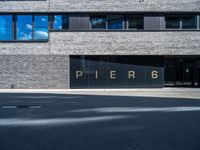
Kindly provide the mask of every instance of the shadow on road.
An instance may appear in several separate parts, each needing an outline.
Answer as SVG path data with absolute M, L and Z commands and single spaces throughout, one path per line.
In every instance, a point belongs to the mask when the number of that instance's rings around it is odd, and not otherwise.
M 200 149 L 200 127 L 200 101 L 195 99 L 165 98 L 154 97 L 114 96 L 59 94 L 18 94 L 0 94 L 0 149 L 3 150 L 152 150 L 196 150 Z M 30 106 L 41 106 L 39 107 L 28 107 Z

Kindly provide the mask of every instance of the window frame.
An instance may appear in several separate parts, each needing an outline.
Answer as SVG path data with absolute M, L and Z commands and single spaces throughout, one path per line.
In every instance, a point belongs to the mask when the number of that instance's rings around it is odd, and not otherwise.
M 116 30 L 117 31 L 126 29 L 125 24 L 125 17 L 126 19 L 125 15 L 121 14 L 108 14 L 106 17 L 107 26 L 107 30 L 111 31 Z M 109 24 L 108 20 L 109 16 L 121 16 L 122 18 L 122 28 L 120 29 L 111 29 L 109 28 Z
M 182 20 L 180 15 L 165 15 L 165 30 L 178 30 L 176 31 L 181 30 L 182 30 Z M 175 17 L 179 18 L 179 22 L 178 20 L 179 24 L 179 28 L 167 28 L 167 24 L 166 17 Z
M 197 30 L 200 30 L 200 15 L 197 15 Z
M 127 30 L 138 31 L 143 31 L 144 29 L 144 15 L 143 14 L 139 15 L 141 14 L 137 14 L 133 15 L 135 14 L 129 14 L 131 15 L 126 15 L 126 28 Z M 129 21 L 130 23 L 129 18 L 131 17 L 140 18 L 141 16 L 142 20 L 142 29 L 133 28 L 129 28 L 129 23 L 130 25 Z
M 50 24 L 49 29 L 50 33 L 52 31 L 60 32 L 67 31 L 71 30 L 69 29 L 69 25 L 70 17 L 69 19 L 70 15 L 67 13 L 57 13 L 49 15 Z M 68 16 L 68 29 L 62 29 L 64 28 L 60 29 L 55 29 L 54 26 L 55 20 L 54 16 L 60 16 L 58 15 L 64 16 Z
M 108 23 L 107 22 L 107 17 L 108 16 L 104 15 L 98 14 L 100 15 L 90 15 L 89 18 L 89 30 L 107 30 Z M 92 28 L 91 18 L 96 18 L 94 17 L 98 18 L 96 17 L 104 17 L 105 19 L 105 28 Z
M 90 19 L 89 26 L 89 30 L 94 31 L 99 31 L 97 30 L 102 31 L 121 31 L 126 29 L 126 15 L 124 14 L 115 13 L 107 14 L 104 13 L 100 14 L 90 14 L 89 17 L 90 18 L 89 21 Z M 121 16 L 122 18 L 122 28 L 120 29 L 109 29 L 108 26 L 108 17 L 110 16 Z M 106 25 L 104 29 L 100 29 L 100 28 L 98 29 L 92 28 L 91 19 L 93 17 L 100 17 L 98 16 L 102 17 L 101 16 L 105 17 L 105 21 Z
M 11 28 L 12 36 L 11 34 L 12 37 L 11 38 L 13 39 L 9 40 L 2 40 L 4 39 L 0 40 L 1 41 L 5 42 L 8 41 L 13 41 L 15 37 L 14 24 L 14 16 L 11 14 L 0 14 L 0 16 L 11 16 L 11 22 L 12 20 L 11 24 Z
M 123 13 L 125 12 L 119 13 L 104 13 L 90 12 L 86 13 L 89 17 L 89 28 L 84 30 L 85 31 L 77 29 L 73 30 L 69 29 L 65 29 L 57 30 L 53 29 L 53 22 L 54 24 L 53 17 L 55 15 L 65 15 L 69 17 L 68 25 L 70 25 L 70 15 L 73 14 L 83 14 L 81 13 L 73 13 L 75 12 L 67 13 L 54 12 L 48 13 L 49 12 L 43 13 L 39 12 L 34 13 L 26 12 L 28 13 L 21 12 L 23 13 L 0 13 L 0 15 L 8 15 L 12 16 L 12 32 L 13 40 L 0 40 L 0 42 L 24 42 L 22 43 L 31 42 L 48 42 L 50 37 L 50 35 L 49 37 L 50 32 L 79 32 L 77 31 L 84 32 L 96 32 L 100 31 L 117 32 L 129 32 L 133 31 L 137 32 L 143 31 L 141 32 L 146 32 L 149 30 L 139 29 L 133 29 L 129 28 L 129 22 L 128 17 L 131 16 L 139 17 L 143 17 L 143 20 L 144 21 L 144 16 L 148 14 L 146 13 L 129 13 L 131 12 Z M 174 17 L 178 17 L 180 18 L 179 22 L 180 26 L 180 28 L 173 28 L 169 29 L 165 27 L 163 30 L 159 30 L 160 32 L 173 31 L 195 31 L 199 32 L 200 30 L 200 14 L 196 12 L 187 13 L 169 13 L 165 12 L 167 13 L 158 13 L 165 17 L 171 16 Z M 17 40 L 17 16 L 20 15 L 31 15 L 33 19 L 32 23 L 33 25 L 33 39 L 31 40 Z M 47 40 L 43 39 L 39 39 L 35 40 L 34 35 L 34 25 L 35 21 L 34 20 L 35 16 L 47 16 L 48 18 L 48 38 Z M 108 22 L 107 17 L 110 15 L 121 15 L 123 19 L 122 21 L 123 23 L 123 28 L 121 29 L 108 29 Z M 91 25 L 90 18 L 96 16 L 105 16 L 106 20 L 106 28 L 104 29 L 92 29 Z M 182 17 L 186 17 L 184 16 L 196 16 L 197 20 L 196 19 L 197 25 L 196 23 L 197 28 L 187 29 L 183 29 L 182 26 Z M 154 13 L 151 13 L 147 15 L 154 15 Z M 143 27 L 144 26 L 144 22 L 143 23 Z
M 10 13 L 0 13 L 0 15 L 11 15 L 12 17 L 12 24 L 13 36 L 13 40 L 0 40 L 0 43 L 8 43 L 6 42 L 10 43 L 14 42 L 19 43 L 28 43 L 41 42 L 39 43 L 43 42 L 45 43 L 49 41 L 49 34 L 50 30 L 49 29 L 50 17 L 48 16 L 51 16 L 47 13 L 14 13 L 16 14 Z M 19 15 L 23 16 L 24 14 L 24 16 L 28 15 L 32 16 L 32 25 L 33 29 L 32 32 L 33 30 L 32 35 L 32 40 L 17 40 L 17 16 L 19 16 Z M 47 41 L 46 39 L 36 40 L 34 38 L 34 20 L 35 16 L 41 16 L 39 15 L 43 16 L 47 16 L 48 18 L 48 37 Z
M 13 30 L 16 30 L 16 39 L 13 40 L 20 41 L 32 41 L 33 40 L 33 36 L 34 22 L 33 23 L 34 16 L 32 15 L 28 15 L 30 14 L 25 15 L 21 14 L 23 15 L 19 14 L 21 15 L 16 15 L 16 28 Z M 18 30 L 17 32 L 18 26 L 18 18 L 17 17 L 19 16 L 31 16 L 31 20 L 32 30 L 32 34 L 31 32 L 32 36 L 30 37 L 32 37 L 31 40 L 18 40 Z
M 192 14 L 194 15 L 188 15 L 190 14 L 186 15 L 181 15 L 181 30 L 190 30 L 188 31 L 193 30 L 198 30 L 198 15 Z M 186 17 L 195 17 L 196 18 L 196 22 L 195 26 L 197 27 L 193 28 L 183 28 L 183 18 Z
M 43 40 L 46 41 L 49 39 L 49 31 L 50 33 L 49 28 L 49 15 L 41 14 L 37 15 L 33 15 L 33 40 L 36 41 L 34 40 L 39 41 Z M 36 30 L 35 25 L 35 17 L 38 16 L 47 16 L 47 27 L 41 27 L 39 28 L 42 29 L 46 28 L 45 29 L 48 28 L 47 29 L 48 36 L 47 39 L 35 39 L 35 28 Z M 37 28 L 38 28 L 38 27 L 37 26 Z

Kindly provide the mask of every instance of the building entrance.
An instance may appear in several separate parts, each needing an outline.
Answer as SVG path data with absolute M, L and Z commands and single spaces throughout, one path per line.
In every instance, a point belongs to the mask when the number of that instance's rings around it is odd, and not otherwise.
M 174 87 L 198 87 L 200 86 L 199 71 L 200 73 L 199 65 L 199 61 L 200 59 L 197 57 L 166 57 L 165 60 L 165 86 Z
M 87 55 L 83 56 L 70 56 L 70 88 L 160 88 L 164 86 L 167 87 L 200 87 L 200 56 L 102 56 L 94 56 Z

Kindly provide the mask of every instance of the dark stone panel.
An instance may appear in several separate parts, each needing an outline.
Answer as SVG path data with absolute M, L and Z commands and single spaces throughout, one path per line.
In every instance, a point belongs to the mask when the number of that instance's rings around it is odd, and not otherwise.
M 164 79 L 164 57 L 160 56 L 155 56 L 153 57 L 147 57 L 145 58 L 146 66 L 146 87 L 150 88 L 154 88 L 154 87 L 156 88 L 163 87 Z
M 127 64 L 127 70 L 126 74 L 127 78 L 128 76 L 126 86 L 129 88 L 142 88 L 146 86 L 146 71 L 145 73 L 146 65 L 144 64 L 145 58 L 146 57 L 134 57 L 134 58 L 131 56 L 127 56 L 126 59 L 128 63 Z M 134 71 L 135 74 L 133 78 L 133 75 L 128 71 Z
M 88 88 L 88 73 L 87 75 L 89 67 L 88 66 L 88 60 L 87 62 L 85 56 L 73 56 L 72 58 L 71 56 L 70 63 L 70 86 L 73 87 L 71 86 L 78 88 Z
M 164 75 L 164 57 L 160 56 L 70 56 L 70 68 L 71 78 L 70 82 L 71 84 L 70 88 L 135 88 L 156 87 L 158 88 L 163 87 Z
M 115 87 L 125 88 L 126 86 L 126 59 L 123 58 L 125 57 L 117 56 L 109 56 L 107 59 L 107 68 L 106 75 L 107 83 L 106 87 L 109 88 L 117 88 Z
M 88 71 L 88 86 L 91 88 L 100 88 L 105 86 L 106 84 L 106 69 L 105 71 L 106 65 L 106 58 L 103 56 L 86 56 L 87 58 L 89 70 Z M 99 63 L 100 62 L 102 63 Z

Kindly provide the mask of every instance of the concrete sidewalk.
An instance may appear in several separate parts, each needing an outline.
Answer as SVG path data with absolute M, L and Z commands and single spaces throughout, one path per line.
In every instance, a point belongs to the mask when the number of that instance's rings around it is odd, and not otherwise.
M 88 91 L 95 92 L 106 92 L 104 91 L 111 92 L 109 91 L 114 92 L 112 91 L 117 92 L 123 91 L 124 92 L 135 91 L 133 92 L 138 91 L 154 91 L 152 92 L 159 91 L 200 91 L 200 88 L 131 88 L 133 89 L 129 88 L 117 89 L 118 88 L 114 89 L 116 88 L 112 89 L 0 89 L 0 93 L 8 92 L 12 92 L 16 93 L 21 92 L 30 92 L 34 93 L 41 92 L 46 92 L 44 93 L 49 92 L 90 92 Z
M 163 97 L 182 98 L 187 98 L 200 99 L 200 88 L 154 88 L 150 89 L 0 89 L 0 93 L 40 93 L 59 94 L 70 94 L 89 95 L 97 95 L 124 96 L 132 96 L 159 97 Z

